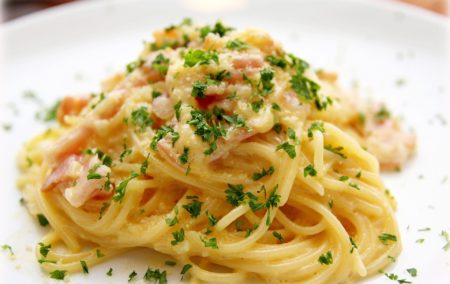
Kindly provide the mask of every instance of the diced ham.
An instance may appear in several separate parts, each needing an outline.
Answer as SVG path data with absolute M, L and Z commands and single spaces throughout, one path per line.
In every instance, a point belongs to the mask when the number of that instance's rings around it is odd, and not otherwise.
M 106 175 L 111 172 L 110 168 L 101 164 L 101 162 L 97 156 L 85 157 L 78 155 L 70 155 L 61 163 L 57 166 L 44 182 L 41 191 L 49 191 L 54 189 L 58 189 L 62 191 L 64 196 L 71 205 L 77 208 L 83 205 L 88 200 L 95 197 L 103 197 L 110 196 L 113 192 L 112 190 L 106 191 L 101 189 L 106 180 Z M 103 177 L 96 179 L 89 179 L 87 178 L 90 171 L 94 171 Z
M 89 97 L 85 96 L 80 97 L 66 96 L 61 102 L 58 109 L 57 114 L 57 119 L 59 123 L 64 125 L 65 123 L 64 119 L 66 115 L 78 115 L 82 110 L 88 103 L 89 101 Z

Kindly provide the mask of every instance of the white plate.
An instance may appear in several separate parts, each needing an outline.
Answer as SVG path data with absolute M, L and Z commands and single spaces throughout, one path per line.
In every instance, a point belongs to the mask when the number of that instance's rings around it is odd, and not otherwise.
M 15 156 L 21 144 L 49 126 L 35 120 L 34 115 L 38 107 L 34 101 L 22 97 L 24 90 L 32 90 L 48 105 L 61 96 L 99 90 L 100 80 L 122 68 L 136 57 L 142 47 L 141 40 L 151 40 L 151 31 L 179 21 L 188 15 L 198 22 L 212 23 L 218 18 L 236 27 L 257 26 L 267 30 L 285 45 L 286 49 L 311 62 L 314 66 L 338 71 L 343 85 L 350 86 L 357 82 L 363 94 L 384 101 L 417 132 L 419 145 L 416 156 L 401 173 L 384 174 L 387 186 L 398 199 L 397 217 L 401 228 L 404 249 L 397 262 L 387 270 L 416 283 L 450 283 L 450 252 L 443 251 L 445 240 L 439 235 L 442 230 L 449 230 L 450 205 L 449 156 L 450 132 L 445 121 L 449 121 L 448 54 L 447 36 L 449 29 L 448 20 L 415 8 L 386 1 L 327 0 L 313 1 L 210 1 L 204 0 L 174 1 L 86 1 L 49 10 L 5 24 L 1 27 L 3 52 L 2 61 L 0 123 L 12 123 L 12 130 L 7 132 L 0 128 L 0 182 L 0 244 L 11 244 L 16 254 L 16 260 L 9 259 L 6 252 L 0 252 L 0 274 L 2 283 L 34 283 L 47 282 L 48 278 L 39 268 L 31 248 L 40 239 L 44 232 L 19 204 L 20 195 L 15 186 L 18 173 L 15 166 Z M 147 266 L 167 269 L 171 280 L 179 279 L 179 268 L 163 267 L 167 257 L 145 250 L 137 250 L 93 268 L 88 276 L 76 275 L 68 277 L 71 283 L 125 283 L 131 270 L 136 270 L 141 277 Z M 381 275 L 370 279 L 366 283 L 394 283 Z M 418 276 L 412 279 L 405 270 L 412 267 L 418 268 Z M 110 278 L 105 275 L 110 266 L 114 268 L 114 276 Z M 15 105 L 20 113 L 14 115 L 11 104 Z M 418 232 L 423 227 L 431 227 L 430 231 Z M 420 238 L 426 239 L 422 245 L 415 242 Z

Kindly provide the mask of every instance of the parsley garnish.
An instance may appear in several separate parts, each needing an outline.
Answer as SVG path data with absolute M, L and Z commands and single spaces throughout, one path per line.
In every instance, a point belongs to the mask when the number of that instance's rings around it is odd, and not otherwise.
M 126 73 L 129 74 L 133 72 L 136 69 L 142 66 L 145 62 L 145 61 L 139 58 L 138 60 L 131 62 L 130 63 L 126 65 Z
M 242 184 L 232 185 L 233 184 L 228 184 L 228 188 L 229 189 L 225 190 L 227 202 L 231 204 L 232 206 L 236 207 L 241 203 L 244 201 L 245 194 L 244 194 L 243 190 L 244 188 Z
M 206 52 L 202 50 L 198 49 L 189 49 L 187 53 L 184 56 L 184 66 L 187 67 L 192 67 L 196 65 L 197 64 L 202 65 L 209 64 L 211 60 L 215 62 L 217 64 L 219 64 L 219 58 L 217 53 L 215 52 Z
M 112 198 L 114 201 L 119 202 L 121 203 L 125 195 L 127 186 L 130 181 L 138 176 L 138 174 L 134 172 L 132 172 L 131 175 L 121 182 L 120 183 L 118 187 L 116 189 L 113 197 Z
M 207 238 L 204 239 L 200 236 L 201 241 L 205 244 L 204 245 L 206 248 L 209 247 L 213 249 L 218 249 L 217 240 L 215 237 L 208 240 Z
M 40 248 L 39 249 L 40 254 L 44 257 L 48 257 L 47 256 L 49 252 L 51 247 L 51 244 L 47 245 L 43 244 L 44 243 L 39 243 Z
M 140 127 L 140 131 L 143 132 L 146 128 L 151 126 L 153 123 L 153 121 L 148 112 L 146 106 L 142 106 L 132 112 L 131 115 L 131 120 L 134 125 Z
M 277 57 L 272 55 L 270 55 L 266 57 L 266 60 L 272 65 L 277 66 L 283 69 L 283 71 L 286 67 L 288 63 L 285 59 L 281 57 Z
M 375 119 L 380 122 L 381 122 L 389 118 L 390 118 L 390 112 L 386 109 L 384 105 L 380 108 L 380 110 L 375 113 Z
M 185 264 L 182 269 L 180 273 L 182 275 L 181 280 L 183 280 L 183 278 L 188 271 L 192 268 L 192 265 L 190 264 Z
M 123 147 L 123 151 L 121 153 L 119 157 L 119 161 L 122 162 L 123 162 L 124 158 L 130 155 L 131 155 L 132 151 L 130 148 L 128 148 L 126 141 L 126 139 L 124 139 Z
M 335 154 L 340 156 L 341 158 L 346 159 L 347 157 L 346 155 L 342 153 L 342 150 L 344 150 L 344 147 L 340 146 L 336 147 L 334 147 L 331 145 L 326 145 L 324 148 L 329 151 Z
M 283 236 L 279 233 L 277 231 L 273 231 L 273 233 L 272 233 L 275 238 L 279 240 L 277 241 L 283 242 Z
M 200 215 L 203 202 L 198 201 L 198 197 L 196 195 L 191 202 L 182 206 L 190 215 L 192 218 L 196 218 Z
M 37 214 L 37 218 L 38 220 L 40 225 L 44 227 L 48 225 L 49 223 L 49 222 L 46 217 L 42 214 Z
M 208 212 L 210 211 L 206 211 L 206 213 L 208 220 L 208 226 L 212 226 L 211 227 L 216 225 L 218 221 L 218 219 L 212 214 Z
M 179 133 L 175 131 L 174 130 L 172 127 L 166 126 L 162 126 L 162 127 L 158 129 L 151 142 L 150 146 L 155 152 L 157 149 L 157 143 L 164 138 L 167 134 L 171 134 L 172 138 L 172 145 L 176 144 L 175 143 L 179 138 Z
M 391 273 L 389 274 L 385 273 L 384 275 L 390 279 L 390 280 L 394 280 L 398 282 L 400 284 L 402 284 L 413 283 L 404 279 L 398 279 L 398 275 Z
M 221 21 L 217 21 L 212 29 L 210 26 L 205 26 L 200 29 L 200 34 L 201 38 L 205 38 L 209 33 L 213 33 L 218 35 L 221 37 L 222 37 L 229 31 L 233 30 L 233 28 L 224 26 Z
M 269 176 L 273 174 L 274 172 L 274 168 L 275 167 L 271 166 L 266 170 L 264 167 L 260 173 L 256 172 L 257 173 L 253 173 L 252 179 L 255 181 L 256 181 L 266 176 Z
M 149 281 L 153 281 L 153 283 L 162 284 L 167 284 L 167 278 L 166 271 L 161 271 L 158 269 L 153 270 L 149 268 L 148 268 L 144 276 L 144 280 Z
M 340 178 L 339 176 L 339 181 L 343 181 L 344 182 L 348 180 L 350 178 L 347 176 L 341 176 Z
M 382 233 L 382 234 L 378 236 L 378 238 L 383 244 L 387 244 L 389 240 L 390 241 L 396 242 L 397 241 L 397 237 L 394 235 L 387 233 Z
M 450 238 L 448 232 L 447 232 L 443 230 L 442 229 L 440 236 L 441 236 L 445 239 L 446 243 L 443 248 L 443 250 L 447 251 L 448 249 L 449 251 L 450 245 Z
M 311 164 L 309 165 L 308 166 L 304 168 L 304 177 L 307 177 L 308 175 L 314 177 L 312 176 L 316 176 L 317 172 L 314 167 Z
M 175 266 L 176 265 L 176 261 L 171 260 L 167 260 L 166 262 L 165 260 L 165 265 L 170 266 Z
M 151 154 L 148 154 L 145 159 L 142 163 L 140 169 L 141 174 L 144 175 L 146 174 L 148 166 L 148 162 L 149 156 Z
M 308 128 L 307 132 L 308 134 L 306 135 L 310 138 L 314 137 L 313 136 L 313 131 L 319 131 L 323 133 L 325 132 L 325 130 L 323 122 L 317 121 L 316 121 L 311 124 L 312 125 Z
M 109 268 L 108 272 L 105 274 L 108 276 L 112 276 L 113 270 L 112 268 Z
M 163 56 L 163 54 L 159 53 L 161 54 L 158 54 L 152 63 L 152 67 L 163 75 L 164 75 L 167 73 L 169 66 L 169 59 Z
M 293 141 L 295 145 L 299 145 L 300 144 L 300 140 L 297 136 L 294 130 L 290 128 L 288 128 L 287 131 L 288 138 L 292 140 Z
M 179 222 L 178 217 L 178 215 L 179 211 L 177 206 L 176 205 L 174 209 L 175 215 L 173 218 L 166 218 L 165 221 L 168 226 L 173 226 Z
M 57 112 L 59 108 L 61 102 L 59 100 L 57 101 L 56 101 L 54 105 L 48 109 L 44 117 L 44 121 L 48 122 L 51 121 L 56 120 L 57 116 Z
M 162 95 L 162 93 L 155 90 L 153 90 L 152 93 L 152 98 L 154 99 Z
M 174 106 L 175 114 L 177 121 L 179 121 L 180 117 L 181 108 L 181 104 L 182 104 L 181 100 L 177 102 Z
M 197 98 L 202 98 L 205 96 L 204 91 L 206 90 L 207 86 L 207 84 L 201 81 L 198 80 L 193 83 L 192 88 L 191 96 Z
M 272 109 L 276 111 L 281 111 L 281 107 L 276 103 L 272 103 Z
M 349 186 L 354 188 L 358 190 L 360 190 L 360 186 L 359 188 L 358 184 L 349 182 Z
M 282 125 L 279 123 L 275 123 L 272 128 L 277 134 L 280 134 L 282 130 Z
M 260 109 L 261 109 L 264 104 L 264 102 L 262 99 L 251 103 L 251 107 L 254 112 L 257 113 L 258 113 Z
M 129 275 L 128 282 L 131 282 L 137 275 L 137 273 L 133 270 Z
M 295 146 L 288 143 L 289 142 L 284 142 L 276 147 L 276 151 L 282 149 L 288 154 L 291 159 L 294 159 L 296 157 L 296 153 Z
M 14 253 L 11 246 L 7 244 L 5 244 L 1 246 L 2 250 L 8 250 L 11 256 L 15 254 Z
M 260 81 L 258 85 L 258 86 L 260 90 L 260 94 L 263 96 L 265 96 L 269 94 L 273 91 L 274 86 L 275 85 L 271 82 L 274 77 L 274 73 L 272 69 L 268 68 L 265 68 L 260 71 Z
M 350 254 L 351 253 L 353 253 L 354 249 L 358 249 L 358 248 L 356 244 L 352 238 L 353 237 L 349 237 L 350 242 L 351 246 Z
M 65 278 L 66 274 L 67 271 L 65 270 L 55 270 L 49 273 L 49 274 L 51 278 L 59 280 L 63 280 Z
M 81 260 L 80 262 L 81 268 L 82 266 L 83 273 L 87 274 L 89 273 L 89 269 L 86 262 L 83 260 Z
M 325 254 L 323 254 L 319 257 L 318 261 L 320 261 L 318 262 L 324 265 L 329 265 L 333 263 L 333 257 L 331 251 L 329 251 Z
M 106 256 L 98 249 L 96 249 L 96 254 L 97 258 L 100 258 Z
M 407 269 L 407 271 L 412 277 L 416 277 L 417 275 L 417 269 L 415 268 L 411 268 Z
M 189 156 L 189 149 L 188 147 L 184 147 L 183 152 L 178 158 L 179 162 L 184 165 L 185 164 L 188 162 Z
M 238 39 L 233 39 L 235 40 L 231 40 L 226 43 L 226 48 L 233 50 L 237 50 L 239 51 L 248 48 L 248 45 L 244 42 Z

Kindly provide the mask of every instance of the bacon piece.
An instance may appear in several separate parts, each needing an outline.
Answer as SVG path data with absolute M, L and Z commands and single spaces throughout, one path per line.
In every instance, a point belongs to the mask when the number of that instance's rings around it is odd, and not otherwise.
M 61 102 L 57 111 L 57 119 L 60 124 L 65 125 L 64 117 L 67 115 L 78 115 L 82 110 L 88 103 L 89 101 L 89 97 L 85 96 L 80 97 L 66 96 Z
M 240 54 L 236 56 L 233 60 L 233 65 L 235 69 L 241 69 L 256 68 L 260 68 L 263 66 L 264 62 L 263 57 L 262 59 L 261 55 L 255 54 L 250 54 L 246 53 L 248 54 Z
M 90 127 L 86 126 L 80 126 L 58 140 L 50 150 L 49 153 L 51 153 L 48 157 L 48 161 L 50 165 L 54 166 L 55 164 L 59 163 L 67 157 L 72 154 L 79 153 L 83 146 L 87 143 L 88 139 L 93 135 L 93 131 Z

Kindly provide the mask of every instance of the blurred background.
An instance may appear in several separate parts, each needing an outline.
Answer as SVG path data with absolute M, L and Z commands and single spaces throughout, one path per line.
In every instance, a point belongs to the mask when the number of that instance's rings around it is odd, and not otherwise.
M 90 0 L 2 0 L 2 22 L 5 22 L 21 16 L 51 7 L 63 4 L 70 2 L 81 1 L 92 1 Z M 450 0 L 391 0 L 394 1 L 399 1 L 418 6 L 442 15 L 449 16 L 449 6 Z M 371 0 L 374 1 L 380 1 L 378 0 Z

